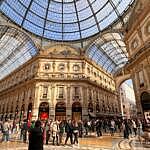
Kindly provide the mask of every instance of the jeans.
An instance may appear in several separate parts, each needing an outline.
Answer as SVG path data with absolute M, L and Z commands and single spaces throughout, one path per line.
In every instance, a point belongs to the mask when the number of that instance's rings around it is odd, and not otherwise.
M 2 141 L 9 141 L 9 131 L 4 131 L 3 134 Z
M 73 144 L 73 142 L 72 133 L 67 132 L 66 141 L 65 139 L 65 143 L 66 145 L 68 140 L 70 137 L 70 143 Z
M 73 144 L 77 143 L 78 145 L 78 133 L 73 133 L 74 135 L 74 139 Z

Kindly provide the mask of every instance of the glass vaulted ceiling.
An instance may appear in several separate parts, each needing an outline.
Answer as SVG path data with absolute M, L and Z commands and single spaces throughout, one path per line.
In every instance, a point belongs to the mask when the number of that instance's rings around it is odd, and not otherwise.
M 96 34 L 102 31 L 118 19 L 123 22 L 122 16 L 124 11 L 126 11 L 130 4 L 132 4 L 134 0 L 2 0 L 0 4 L 0 9 L 3 13 L 20 26 L 29 31 L 35 34 L 48 39 L 60 41 L 71 41 L 84 39 Z
M 21 65 L 23 64 L 31 58 L 36 55 L 38 51 L 34 44 L 31 40 L 27 35 L 20 31 L 15 28 L 8 26 L 4 25 L 0 25 L 0 80 L 4 77 L 6 76 Z
M 103 69 L 109 73 L 113 74 L 116 72 L 125 65 L 128 61 L 128 53 L 126 49 L 125 43 L 123 42 L 123 38 L 122 34 L 118 33 L 106 33 L 92 43 L 87 50 L 86 53 L 89 57 L 99 65 L 102 66 Z

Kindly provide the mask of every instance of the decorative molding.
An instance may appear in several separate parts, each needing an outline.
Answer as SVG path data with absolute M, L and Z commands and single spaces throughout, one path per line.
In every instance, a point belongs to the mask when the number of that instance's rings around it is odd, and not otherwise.
M 147 36 L 150 36 L 150 19 L 145 26 L 144 30 L 144 34 Z

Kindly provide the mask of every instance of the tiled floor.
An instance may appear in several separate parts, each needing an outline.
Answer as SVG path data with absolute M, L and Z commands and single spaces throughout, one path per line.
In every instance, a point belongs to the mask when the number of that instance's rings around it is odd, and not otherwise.
M 64 146 L 55 146 L 51 145 L 51 141 L 48 146 L 46 145 L 44 145 L 44 150 L 72 150 L 70 149 L 75 150 L 149 150 L 150 148 L 150 143 L 148 144 L 141 144 L 138 140 L 138 138 L 130 138 L 130 140 L 125 140 L 120 136 L 117 134 L 113 137 L 112 137 L 109 135 L 105 135 L 101 138 L 96 137 L 94 136 L 90 136 L 85 138 L 79 139 L 79 146 L 75 145 L 75 146 L 68 145 Z M 27 150 L 28 148 L 28 144 L 23 143 L 13 138 L 12 137 L 11 142 L 4 142 L 0 143 L 0 150 Z M 68 143 L 69 145 L 69 142 Z
M 73 146 L 69 145 L 70 140 L 69 142 L 68 140 L 68 145 L 64 146 L 52 146 L 50 141 L 49 144 L 50 145 L 44 145 L 44 150 L 49 150 L 47 149 L 56 150 L 63 150 L 61 149 L 67 150 L 71 149 L 76 150 L 78 149 L 83 150 L 111 150 L 113 146 L 113 145 L 117 143 L 116 141 L 120 141 L 120 137 L 114 136 L 116 137 L 107 136 L 109 135 L 104 135 L 103 137 L 99 138 L 98 138 L 93 135 L 92 135 L 90 136 L 89 136 L 85 138 L 81 138 L 79 139 L 79 143 L 80 143 L 78 147 L 77 145 Z M 27 150 L 27 147 L 28 145 L 21 142 L 13 138 L 12 137 L 11 142 L 4 142 L 0 143 L 0 150 Z

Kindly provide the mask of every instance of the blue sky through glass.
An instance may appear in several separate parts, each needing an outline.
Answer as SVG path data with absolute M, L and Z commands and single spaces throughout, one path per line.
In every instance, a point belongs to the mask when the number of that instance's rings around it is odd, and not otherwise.
M 125 44 L 123 41 L 123 38 L 121 34 L 117 33 L 106 33 L 92 43 L 89 47 L 86 53 L 87 53 L 88 56 L 105 70 L 109 73 L 115 74 L 114 73 L 116 72 L 125 65 L 128 61 L 128 55 Z
M 16 69 L 21 65 L 28 61 L 30 59 L 38 53 L 38 50 L 33 42 L 27 35 L 20 31 L 15 28 L 9 26 L 3 25 L 1 25 L 0 28 L 0 66 L 0 79 L 4 78 L 6 76 Z
M 131 79 L 127 80 L 124 82 L 129 85 L 129 86 L 133 88 L 133 83 Z
M 87 38 L 100 32 L 106 28 L 115 21 L 121 17 L 123 13 L 129 6 L 134 0 L 75 0 L 77 1 L 69 0 L 63 0 L 65 1 L 57 0 L 6 0 L 2 2 L 0 8 L 1 11 L 12 20 L 27 30 L 35 34 L 49 39 L 62 41 L 67 41 L 78 40 L 82 39 Z

